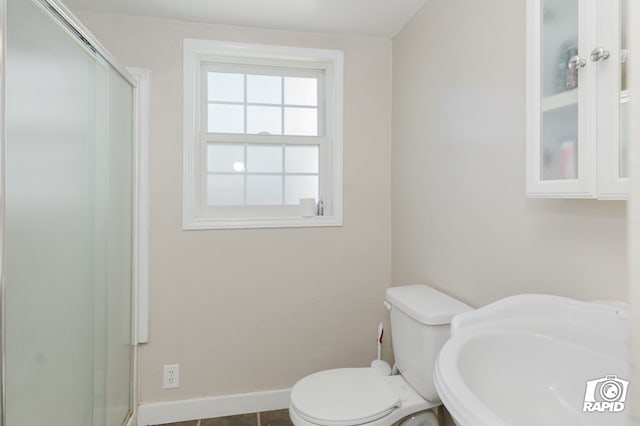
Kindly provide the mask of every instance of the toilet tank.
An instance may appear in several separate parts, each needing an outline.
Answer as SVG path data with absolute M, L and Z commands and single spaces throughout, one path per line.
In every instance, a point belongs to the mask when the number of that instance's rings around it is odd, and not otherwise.
M 433 381 L 433 372 L 436 358 L 440 350 L 449 337 L 451 320 L 456 314 L 472 310 L 471 307 L 439 291 L 425 285 L 421 284 L 388 288 L 386 294 L 386 300 L 391 306 L 390 314 L 391 318 L 392 344 L 396 363 L 400 373 L 414 389 L 428 401 L 436 403 L 440 402 Z

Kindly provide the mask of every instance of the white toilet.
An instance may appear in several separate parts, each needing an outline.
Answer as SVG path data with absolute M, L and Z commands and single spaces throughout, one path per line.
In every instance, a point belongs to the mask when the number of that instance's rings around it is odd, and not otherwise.
M 289 412 L 292 422 L 297 426 L 388 426 L 400 421 L 401 426 L 438 426 L 437 417 L 431 409 L 441 404 L 432 379 L 436 357 L 450 334 L 450 322 L 454 315 L 471 310 L 469 306 L 424 284 L 389 288 L 386 293 L 386 305 L 390 310 L 392 337 L 394 353 L 399 375 L 383 376 L 372 368 L 348 368 L 328 370 L 312 374 L 302 379 L 292 387 Z

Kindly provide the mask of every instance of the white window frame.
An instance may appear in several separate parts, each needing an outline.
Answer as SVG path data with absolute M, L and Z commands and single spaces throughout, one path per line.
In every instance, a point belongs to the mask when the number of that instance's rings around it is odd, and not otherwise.
M 183 212 L 183 230 L 210 229 L 296 227 L 342 226 L 342 164 L 343 90 L 343 55 L 341 51 L 280 46 L 222 42 L 206 40 L 185 39 L 183 44 L 184 64 Z M 323 112 L 319 111 L 319 137 L 307 137 L 307 143 L 322 144 L 320 157 L 319 178 L 321 191 L 319 195 L 325 206 L 325 215 L 302 218 L 298 210 L 290 206 L 274 207 L 245 206 L 216 208 L 205 207 L 203 185 L 205 176 L 206 148 L 208 142 L 221 141 L 255 143 L 273 143 L 275 136 L 241 134 L 225 135 L 209 134 L 202 140 L 201 132 L 203 107 L 205 102 L 202 88 L 203 70 L 210 63 L 244 66 L 285 67 L 291 69 L 322 70 L 324 75 Z M 285 137 L 296 138 L 302 143 L 305 137 Z

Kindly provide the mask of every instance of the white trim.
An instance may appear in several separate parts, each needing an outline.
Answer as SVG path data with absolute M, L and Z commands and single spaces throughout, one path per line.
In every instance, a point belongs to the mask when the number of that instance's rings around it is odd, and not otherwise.
M 126 423 L 126 426 L 135 426 L 139 423 L 138 422 L 137 410 L 134 410 L 134 413 L 131 415 Z
M 526 2 L 527 14 L 526 41 L 526 101 L 526 190 L 528 197 L 537 192 L 536 185 L 540 171 L 539 152 L 539 145 L 541 137 L 540 120 L 541 103 L 540 92 L 540 83 L 541 50 L 540 41 L 541 21 L 540 2 L 535 0 L 530 0 Z
M 227 42 L 197 39 L 184 39 L 184 46 L 193 52 L 200 55 L 225 56 L 232 58 L 244 57 L 247 58 L 256 58 L 266 60 L 289 60 L 298 62 L 302 62 L 334 61 L 338 56 L 342 57 L 342 52 L 335 50 L 297 47 L 276 45 Z
M 276 217 L 272 218 L 244 219 L 214 220 L 207 218 L 194 218 L 187 224 L 183 225 L 183 229 L 188 230 L 223 229 L 269 228 L 286 228 L 291 227 L 295 228 L 302 227 L 324 227 L 341 226 L 342 222 L 337 218 L 333 216 L 316 216 L 311 218 L 303 217 L 292 217 L 286 218 Z
M 157 403 L 143 404 L 139 406 L 137 426 L 145 426 L 211 418 L 284 409 L 289 408 L 290 389 L 279 390 L 201 398 Z
M 137 86 L 134 97 L 135 134 L 134 139 L 134 249 L 134 334 L 134 344 L 141 343 L 147 343 L 149 339 L 149 167 L 148 162 L 149 152 L 149 91 L 150 71 L 147 69 L 128 67 L 128 71 L 137 81 Z
M 131 394 L 132 398 L 131 405 L 132 413 L 125 426 L 133 426 L 137 424 L 138 411 L 139 367 L 139 343 L 146 343 L 148 339 L 149 305 L 148 292 L 149 212 L 148 200 L 149 194 L 148 161 L 149 103 L 149 87 L 150 71 L 146 69 L 128 67 L 127 70 L 136 81 L 133 104 L 134 120 L 133 151 L 133 273 L 132 308 L 132 344 L 133 348 L 132 361 Z
M 579 56 L 587 58 L 588 66 L 582 69 L 583 73 L 580 77 L 583 81 L 579 84 L 578 141 L 578 178 L 583 184 L 590 198 L 596 197 L 597 191 L 597 170 L 598 158 L 597 131 L 598 127 L 597 90 L 597 72 L 595 64 L 590 61 L 590 53 L 597 40 L 597 0 L 579 0 L 578 30 L 579 34 Z
M 206 40 L 185 39 L 183 44 L 184 98 L 183 147 L 183 230 L 208 229 L 340 226 L 341 227 L 343 211 L 342 173 L 343 161 L 342 155 L 343 111 L 343 52 L 337 50 L 315 49 L 281 46 L 221 42 Z M 331 141 L 325 148 L 328 161 L 321 161 L 321 173 L 320 180 L 328 183 L 319 196 L 325 204 L 325 216 L 311 218 L 291 217 L 287 214 L 271 217 L 266 213 L 261 217 L 244 218 L 240 217 L 216 217 L 209 215 L 197 204 L 200 200 L 198 180 L 198 141 L 200 132 L 198 108 L 200 104 L 201 80 L 200 75 L 202 62 L 219 61 L 230 63 L 247 62 L 272 65 L 282 63 L 301 68 L 320 68 L 325 70 L 325 111 L 331 112 L 325 116 L 326 132 L 321 139 Z M 254 139 L 256 135 L 248 135 Z

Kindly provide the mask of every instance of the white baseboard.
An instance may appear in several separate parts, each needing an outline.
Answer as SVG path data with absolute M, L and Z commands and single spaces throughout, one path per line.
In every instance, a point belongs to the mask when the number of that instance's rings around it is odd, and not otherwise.
M 155 403 L 142 404 L 138 407 L 137 426 L 146 426 L 193 420 L 204 419 L 226 416 L 283 409 L 289 408 L 290 389 L 230 395 Z

